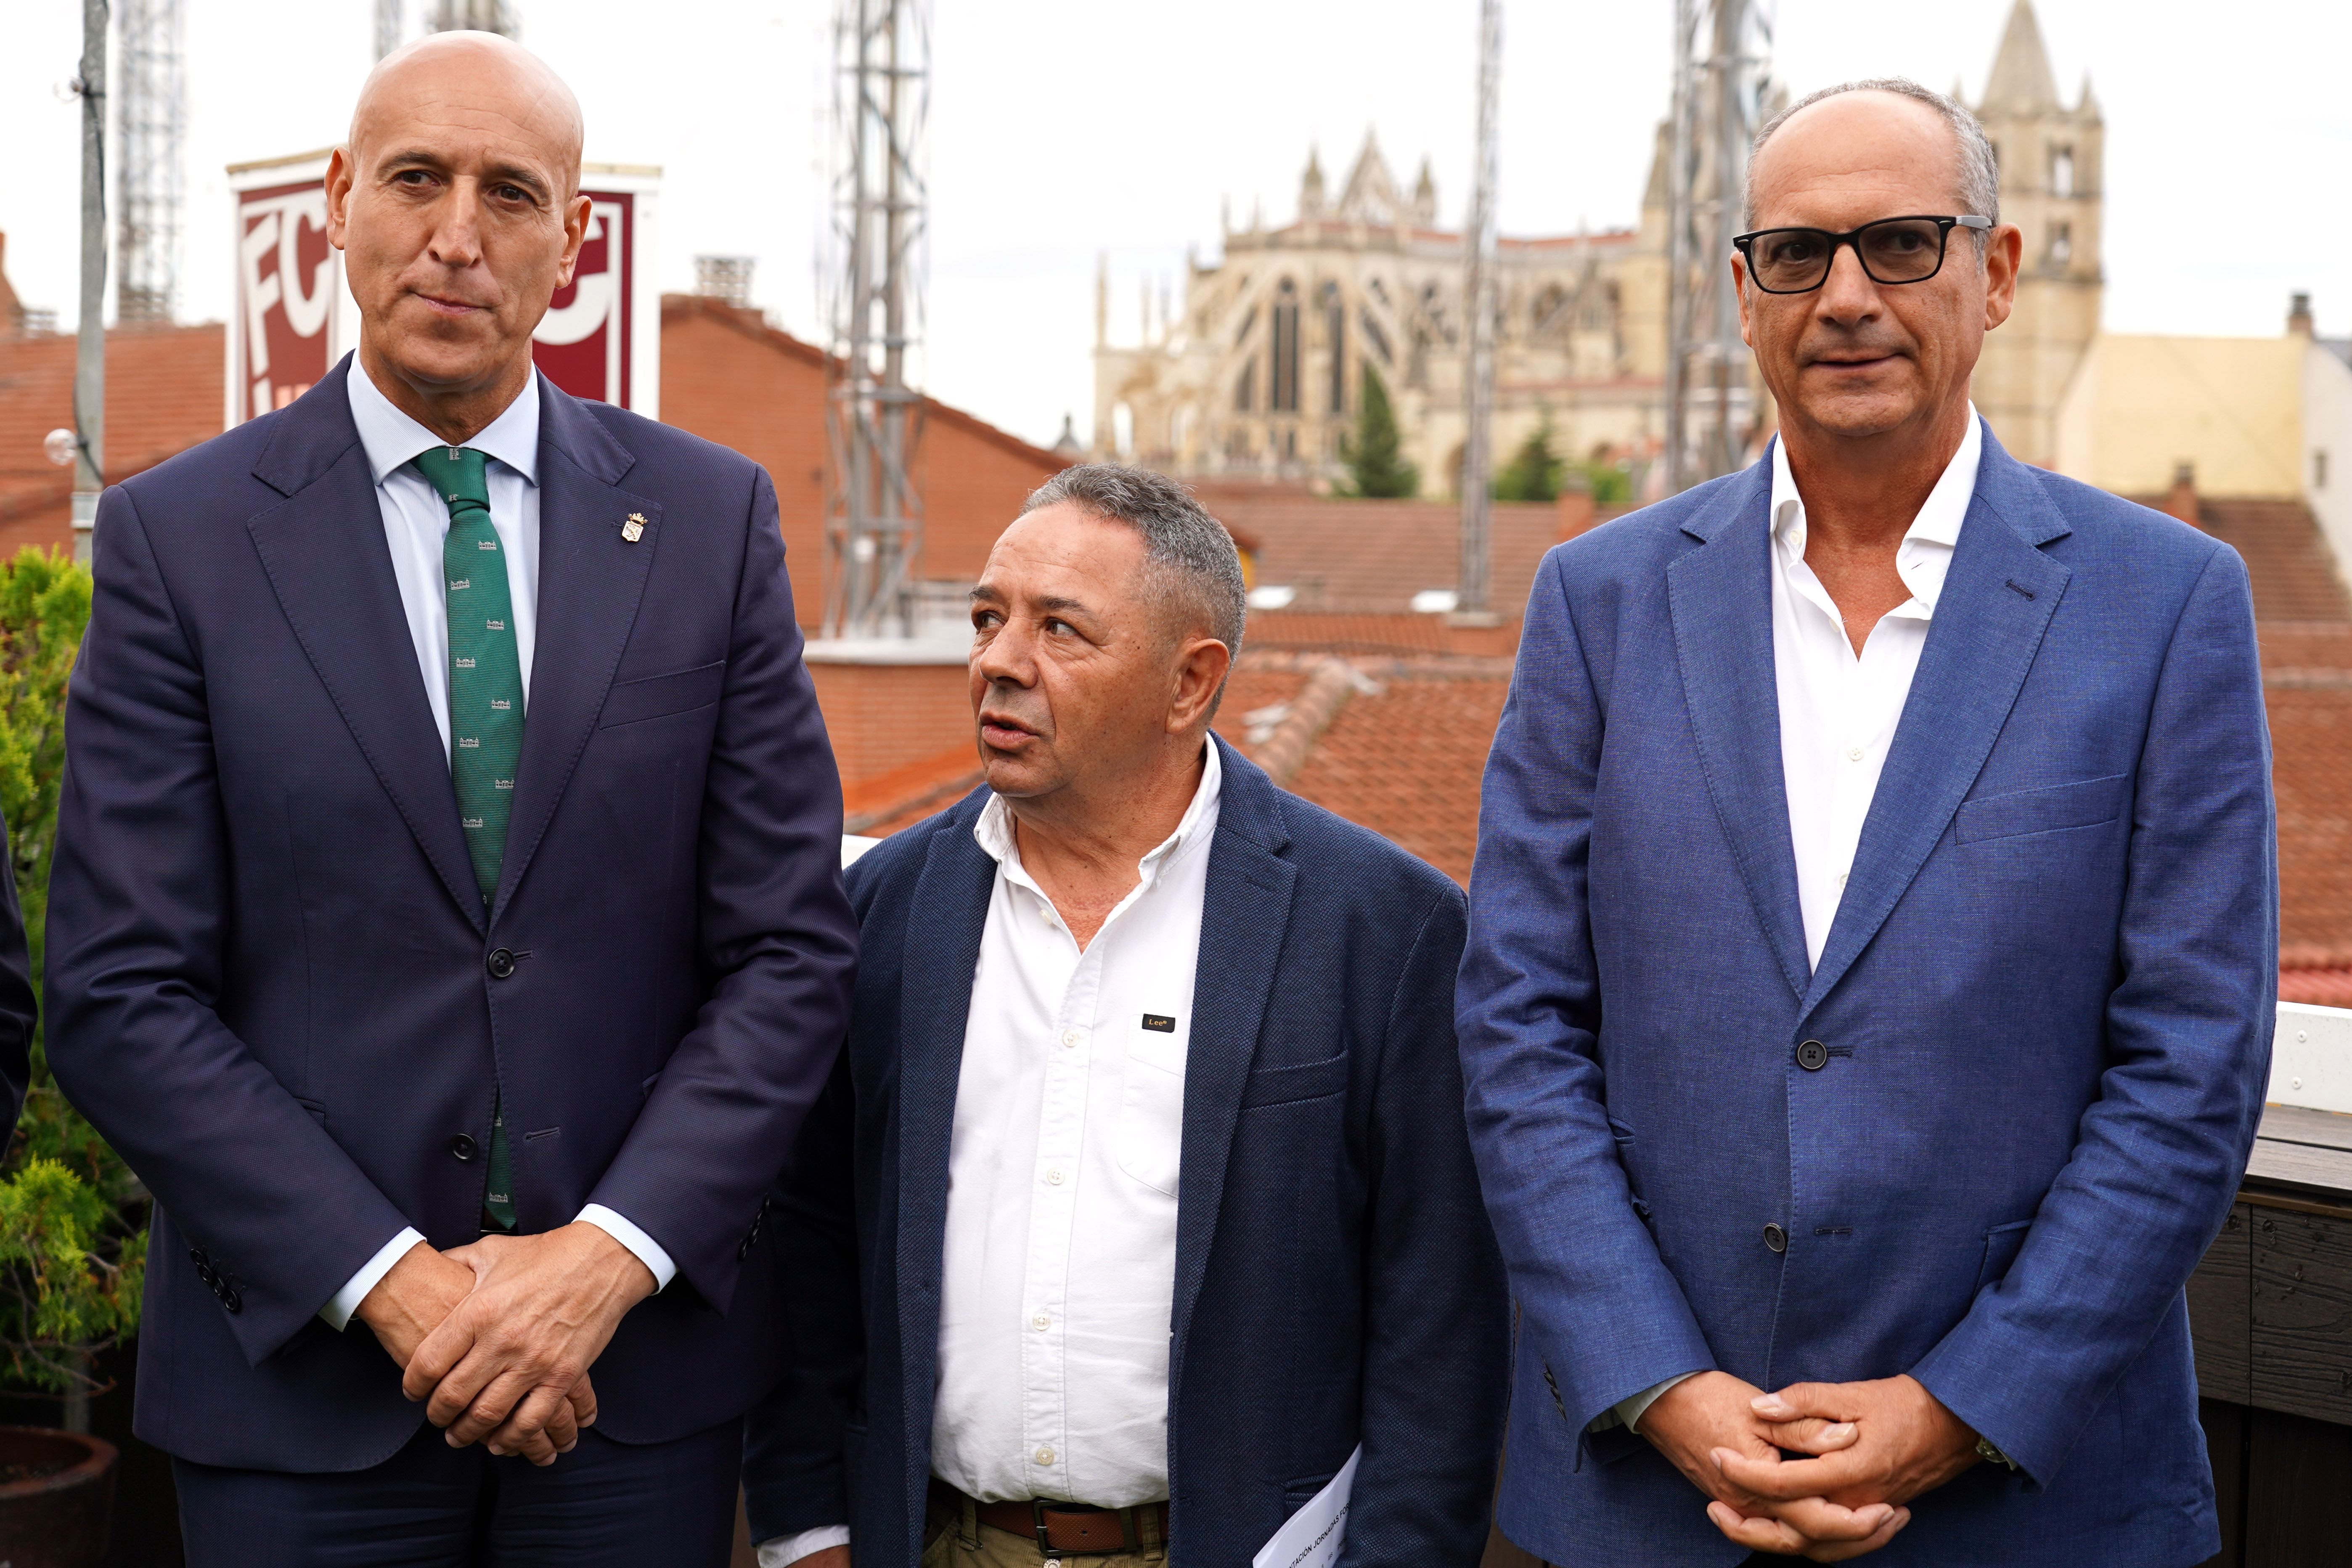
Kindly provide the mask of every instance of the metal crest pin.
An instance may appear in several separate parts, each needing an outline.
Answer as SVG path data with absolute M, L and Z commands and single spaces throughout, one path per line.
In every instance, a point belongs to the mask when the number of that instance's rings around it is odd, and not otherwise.
M 622 526 L 620 534 L 625 542 L 633 544 L 640 541 L 645 531 L 646 520 L 642 514 L 631 513 Z

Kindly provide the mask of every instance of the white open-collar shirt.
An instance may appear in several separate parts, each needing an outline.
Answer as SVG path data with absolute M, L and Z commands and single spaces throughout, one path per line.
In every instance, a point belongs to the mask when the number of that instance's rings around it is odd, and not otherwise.
M 1023 867 L 1008 805 L 992 797 L 973 831 L 997 867 L 974 976 L 952 1122 L 931 1457 L 934 1475 L 980 1500 L 1043 1498 L 1118 1508 L 1168 1498 L 1166 1420 L 1184 1079 L 1208 860 L 1219 815 L 1222 763 L 1212 742 L 1193 799 L 1171 836 L 1140 859 L 1138 880 L 1082 952 L 1051 900 Z
M 1913 680 L 1974 489 L 1981 456 L 1981 428 L 1972 405 L 1964 439 L 1916 514 L 1897 550 L 1896 570 L 1913 596 L 1883 616 L 1856 654 L 1836 606 L 1806 561 L 1807 517 L 1781 442 L 1774 438 L 1770 500 L 1772 626 L 1784 785 L 1809 964 L 1818 964 L 1845 887 L 1864 826 Z
M 390 558 L 425 689 L 446 757 L 450 743 L 444 544 L 450 521 L 446 503 L 412 464 L 415 457 L 446 443 L 392 404 L 354 357 L 346 374 L 347 398 L 375 489 Z M 539 489 L 536 480 L 540 416 L 537 374 L 498 417 L 464 444 L 487 455 L 486 481 L 493 523 L 508 569 L 510 606 L 526 709 L 535 647 L 540 530 Z M 362 1301 L 409 1249 L 425 1239 L 409 1226 L 389 1239 L 322 1309 L 320 1315 L 341 1331 Z M 575 1217 L 598 1226 L 642 1260 L 663 1287 L 677 1272 L 671 1257 L 647 1233 L 606 1205 L 590 1204 Z

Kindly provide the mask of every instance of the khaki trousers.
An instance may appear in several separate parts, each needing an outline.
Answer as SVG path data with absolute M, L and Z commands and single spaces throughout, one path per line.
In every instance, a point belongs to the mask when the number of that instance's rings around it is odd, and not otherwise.
M 1034 1540 L 979 1523 L 971 1502 L 945 1506 L 934 1500 L 929 1505 L 921 1568 L 1035 1568 L 1052 1563 L 1066 1568 L 1160 1568 L 1166 1561 L 1166 1544 L 1162 1542 L 1127 1552 L 1050 1558 Z

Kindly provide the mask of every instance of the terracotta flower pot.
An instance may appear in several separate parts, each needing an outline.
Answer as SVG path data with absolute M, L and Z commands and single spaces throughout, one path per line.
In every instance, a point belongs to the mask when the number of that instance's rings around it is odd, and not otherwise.
M 102 1558 L 108 1542 L 118 1455 L 112 1445 L 91 1436 L 48 1428 L 0 1426 L 0 1563 L 9 1568 L 87 1568 Z

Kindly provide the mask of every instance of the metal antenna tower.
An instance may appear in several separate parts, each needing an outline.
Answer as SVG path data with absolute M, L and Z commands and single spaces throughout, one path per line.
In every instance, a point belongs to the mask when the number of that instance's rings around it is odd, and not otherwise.
M 404 0 L 374 0 L 374 55 L 379 61 L 398 47 L 403 43 Z
M 520 16 L 516 6 L 508 0 L 436 0 L 429 24 L 429 31 L 476 30 L 496 33 L 511 39 L 520 36 Z
M 184 30 L 181 0 L 124 0 L 121 14 L 121 60 L 118 82 L 121 144 L 118 319 L 122 325 L 169 324 L 176 300 L 184 190 Z
M 1748 352 L 1739 336 L 1737 291 L 1730 273 L 1731 238 L 1741 225 L 1748 148 L 1766 115 L 1773 0 L 1676 0 L 1673 124 L 1669 170 L 1669 254 L 1665 453 L 1670 493 L 1739 467 L 1753 408 Z
M 915 628 L 914 570 L 921 547 L 922 510 L 909 475 L 920 430 L 920 395 L 910 384 L 907 366 L 921 317 L 921 248 L 927 226 L 925 136 L 928 114 L 930 0 L 840 0 L 835 26 L 834 245 L 832 324 L 834 376 L 828 437 L 834 479 L 828 510 L 824 631 L 830 638 L 912 635 Z
M 1467 257 L 1465 391 L 1465 434 L 1460 487 L 1461 512 L 1455 617 L 1458 625 L 1490 622 L 1493 613 L 1489 605 L 1490 471 L 1495 373 L 1495 321 L 1497 300 L 1497 217 L 1496 205 L 1502 0 L 1482 0 L 1475 167 L 1466 237 Z

